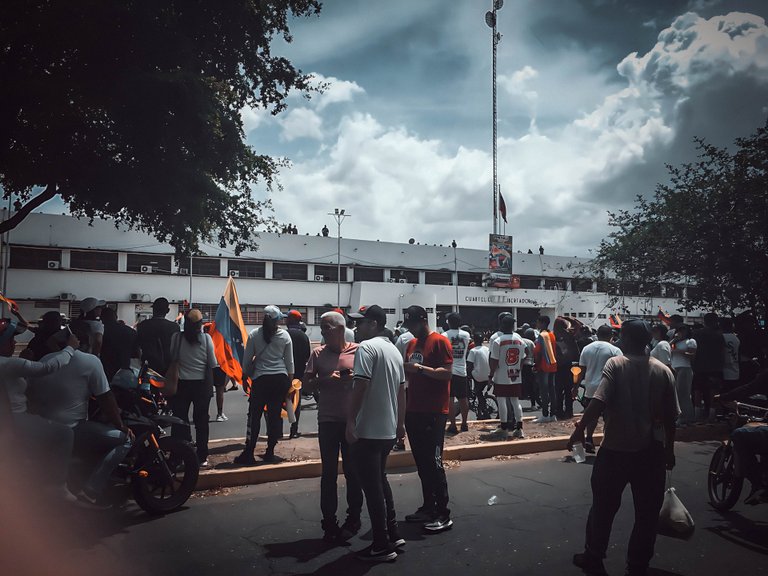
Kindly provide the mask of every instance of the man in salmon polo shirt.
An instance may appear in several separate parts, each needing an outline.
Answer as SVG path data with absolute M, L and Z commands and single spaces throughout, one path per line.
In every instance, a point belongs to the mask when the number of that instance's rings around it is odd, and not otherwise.
M 424 307 L 413 305 L 404 310 L 404 324 L 414 337 L 408 344 L 405 356 L 405 372 L 408 379 L 408 391 L 405 420 L 409 441 L 422 486 L 423 504 L 415 513 L 406 516 L 406 521 L 422 523 L 426 533 L 435 533 L 450 529 L 453 524 L 450 515 L 447 481 L 442 459 L 446 421 L 449 413 L 453 357 L 451 343 L 446 337 L 431 330 L 428 324 L 428 316 Z

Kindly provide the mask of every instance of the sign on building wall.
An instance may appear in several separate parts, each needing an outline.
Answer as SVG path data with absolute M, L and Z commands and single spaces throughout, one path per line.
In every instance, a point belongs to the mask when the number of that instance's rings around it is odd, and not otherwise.
M 509 289 L 515 289 L 520 287 L 519 278 L 512 275 L 513 253 L 513 236 L 489 234 L 489 273 L 484 276 L 484 284 L 489 287 L 493 287 Z

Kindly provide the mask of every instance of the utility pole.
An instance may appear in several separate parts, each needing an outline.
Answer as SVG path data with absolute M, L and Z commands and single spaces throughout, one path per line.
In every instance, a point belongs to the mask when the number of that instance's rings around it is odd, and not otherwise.
M 340 232 L 342 223 L 346 218 L 351 216 L 350 214 L 346 214 L 344 209 L 335 208 L 333 213 L 328 213 L 328 215 L 333 216 L 337 224 L 337 300 L 336 304 L 340 309 L 340 281 L 341 283 L 340 274 L 340 245 L 341 237 Z

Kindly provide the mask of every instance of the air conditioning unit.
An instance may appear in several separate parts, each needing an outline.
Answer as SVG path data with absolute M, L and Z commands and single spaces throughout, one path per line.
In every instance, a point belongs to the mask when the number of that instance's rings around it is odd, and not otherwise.
M 396 279 L 394 278 L 389 278 L 388 281 L 390 283 L 395 283 L 396 281 Z
M 77 298 L 76 297 L 73 293 L 60 293 L 59 295 L 59 299 L 63 301 L 73 301 Z
M 179 268 L 178 270 L 178 274 L 181 275 L 188 275 L 189 271 L 188 268 Z
M 469 285 L 471 287 L 476 287 L 477 285 L 477 283 L 475 282 L 470 282 Z
M 47 264 L 47 268 L 50 269 L 59 269 L 60 267 L 60 262 L 58 261 L 48 261 Z
M 150 265 L 141 265 L 140 268 L 141 273 L 152 273 L 153 271 L 153 267 Z
M 240 271 L 238 270 L 230 270 L 229 273 L 230 276 L 235 278 L 239 278 L 240 276 Z
M 403 284 L 407 283 L 407 280 L 404 278 L 400 278 L 398 281 L 398 283 L 402 283 Z
M 325 276 L 323 275 L 315 275 L 314 278 L 315 281 L 321 282 L 325 281 Z
M 151 298 L 149 294 L 135 293 L 131 293 L 129 299 L 134 302 L 150 302 Z

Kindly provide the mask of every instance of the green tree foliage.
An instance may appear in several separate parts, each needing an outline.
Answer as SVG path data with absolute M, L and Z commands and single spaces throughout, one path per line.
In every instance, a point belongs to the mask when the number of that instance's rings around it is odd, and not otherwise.
M 52 0 L 4 0 L 0 5 L 0 181 L 5 196 L 18 195 L 16 216 L 0 223 L 0 232 L 13 228 L 33 209 L 59 194 L 74 215 L 88 218 L 105 217 L 153 233 L 159 240 L 171 243 L 179 254 L 193 253 L 201 239 L 231 245 L 240 251 L 252 245 L 252 230 L 271 221 L 269 202 L 254 202 L 250 187 L 257 183 L 271 190 L 281 161 L 258 153 L 246 144 L 240 112 L 244 106 L 265 108 L 275 115 L 284 109 L 289 90 L 311 94 L 311 77 L 296 69 L 287 59 L 272 54 L 271 43 L 276 36 L 291 42 L 288 17 L 318 15 L 322 4 L 317 0 Z
M 668 166 L 669 183 L 658 185 L 652 200 L 638 197 L 634 209 L 610 214 L 610 225 L 616 229 L 603 241 L 593 265 L 595 270 L 612 270 L 619 279 L 626 281 L 687 284 L 694 286 L 680 303 L 688 309 L 700 307 L 731 313 L 740 308 L 768 310 L 768 124 L 748 137 L 737 139 L 733 152 L 713 146 L 701 139 L 695 140 L 699 153 L 697 161 L 677 167 Z

